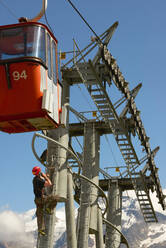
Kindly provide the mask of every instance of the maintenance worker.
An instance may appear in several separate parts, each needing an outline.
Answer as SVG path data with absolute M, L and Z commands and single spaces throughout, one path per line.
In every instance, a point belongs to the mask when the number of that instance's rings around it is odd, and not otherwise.
M 58 196 L 46 195 L 46 192 L 45 187 L 49 187 L 52 186 L 52 183 L 48 176 L 42 172 L 41 173 L 41 168 L 37 166 L 35 166 L 32 170 L 33 175 L 35 176 L 33 179 L 33 190 L 35 195 L 35 199 L 34 201 L 36 205 L 36 211 L 38 230 L 39 234 L 44 235 L 46 235 L 45 231 L 44 212 L 44 211 L 48 214 L 53 214 L 54 209 L 56 206 L 59 198 Z

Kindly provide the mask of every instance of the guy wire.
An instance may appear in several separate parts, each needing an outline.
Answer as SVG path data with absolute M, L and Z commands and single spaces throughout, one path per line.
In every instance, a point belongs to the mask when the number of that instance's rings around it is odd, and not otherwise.
M 82 15 L 70 0 L 67 0 L 73 8 L 78 14 L 80 17 L 89 28 L 100 42 L 102 45 L 102 40 L 100 38 L 97 34 L 88 23 Z

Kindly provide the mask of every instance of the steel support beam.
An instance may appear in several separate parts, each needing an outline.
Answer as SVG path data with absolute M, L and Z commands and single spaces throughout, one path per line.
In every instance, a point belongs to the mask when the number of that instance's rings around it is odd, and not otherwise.
M 61 202 L 68 200 L 67 199 L 67 162 L 66 164 L 67 158 L 67 152 L 65 149 L 50 141 L 48 141 L 48 166 L 47 171 L 53 184 L 52 192 L 48 192 L 54 195 L 58 195 Z M 53 248 L 53 241 L 56 216 L 55 218 L 55 212 L 54 210 L 54 214 L 50 215 L 44 214 L 45 216 L 46 236 L 38 236 L 38 248 Z M 64 127 L 60 126 L 60 127 L 54 130 L 49 130 L 47 133 L 48 137 L 49 137 L 57 141 L 63 145 L 63 146 L 68 147 L 69 136 L 68 131 L 68 115 L 66 115 L 67 123 L 66 127 Z M 68 103 L 69 99 L 69 85 L 64 83 L 63 94 L 63 105 L 65 108 L 65 104 Z
M 117 178 L 112 177 L 112 179 L 117 179 L 118 181 L 118 185 L 121 187 L 122 191 L 129 190 L 134 190 L 134 189 L 131 178 Z M 100 179 L 99 184 L 99 186 L 103 189 L 101 190 L 108 191 L 110 180 L 111 179 Z M 148 190 L 152 190 L 153 192 L 154 187 L 154 183 L 151 177 L 147 176 L 146 178 L 145 176 L 146 183 Z M 137 184 L 139 184 L 141 182 L 141 178 L 138 177 L 136 180 L 137 180 Z
M 104 247 L 103 232 L 103 222 L 101 210 L 98 208 L 98 217 L 97 215 L 98 221 L 98 232 L 96 234 L 96 248 L 102 248 Z
M 97 232 L 98 227 L 97 216 L 98 211 L 97 204 L 98 190 L 92 185 L 86 181 L 82 179 L 81 180 L 81 192 L 80 207 L 78 225 L 78 248 L 87 248 L 88 246 L 88 242 L 89 230 L 93 233 Z M 99 163 L 99 145 L 100 137 L 95 128 L 93 124 L 94 123 L 87 122 L 86 124 L 85 122 L 84 137 L 84 158 L 83 163 L 82 174 L 97 184 L 99 183 L 98 175 Z
M 43 248 L 47 247 L 48 248 L 52 248 L 53 246 L 53 235 L 55 223 L 56 216 L 55 218 L 55 213 L 52 215 L 50 215 L 44 214 L 46 230 L 47 235 L 45 236 L 38 236 L 38 248 Z M 56 181 L 58 167 L 57 166 L 57 158 L 59 157 L 58 152 L 59 154 L 59 147 L 55 144 L 51 142 L 48 142 L 48 162 L 49 166 L 47 166 L 53 168 L 49 170 L 50 179 L 54 185 L 52 194 L 54 194 L 55 186 L 54 181 Z M 49 137 L 59 141 L 59 136 L 57 132 L 51 131 L 51 136 L 49 131 Z M 50 193 L 51 195 L 51 192 L 47 192 Z
M 114 180 L 116 181 L 110 181 L 110 186 L 108 190 L 108 194 L 109 206 L 107 213 L 107 220 L 113 224 L 115 226 L 121 231 L 121 225 L 122 207 L 122 191 L 119 185 L 118 184 L 118 180 Z M 105 247 L 108 248 L 118 248 L 120 247 L 121 239 L 121 234 L 111 227 L 107 225 L 106 228 L 106 238 Z
M 88 124 L 87 129 L 88 127 L 88 131 L 87 135 L 89 135 L 90 131 L 92 133 L 91 138 L 91 151 L 90 149 L 91 159 L 90 164 L 92 172 L 92 182 L 93 182 L 97 185 L 99 185 L 99 166 L 100 146 L 100 136 L 96 129 L 95 128 L 94 124 Z M 98 189 L 93 185 L 91 185 L 91 204 L 90 223 L 90 233 L 95 234 L 98 232 L 98 203 L 97 205 L 98 197 Z M 88 150 L 87 151 L 88 153 Z M 84 155 L 85 157 L 85 154 Z
M 65 208 L 66 216 L 66 221 L 67 239 L 67 246 L 68 248 L 72 247 L 73 248 L 77 248 L 76 228 L 75 219 L 75 209 L 74 204 L 73 187 L 73 182 L 72 175 L 69 171 L 68 175 L 68 179 L 67 183 L 68 187 L 68 202 L 67 200 Z

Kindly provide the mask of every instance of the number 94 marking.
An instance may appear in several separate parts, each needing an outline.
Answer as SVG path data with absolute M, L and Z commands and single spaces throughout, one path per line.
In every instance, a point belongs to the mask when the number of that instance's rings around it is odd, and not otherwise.
M 27 75 L 26 70 L 24 70 L 20 73 L 17 71 L 13 71 L 12 75 L 14 80 L 17 81 L 21 79 L 22 79 L 26 80 L 28 76 Z

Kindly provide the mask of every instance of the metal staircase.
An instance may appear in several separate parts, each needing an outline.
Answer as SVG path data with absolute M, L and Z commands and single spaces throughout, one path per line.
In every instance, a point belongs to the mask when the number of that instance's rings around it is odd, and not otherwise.
M 139 202 L 140 208 L 143 216 L 146 223 L 154 222 L 158 222 L 153 206 L 149 195 L 148 189 L 146 185 L 146 182 L 144 176 L 141 172 L 133 172 L 131 175 L 132 180 L 134 187 L 138 202 Z M 137 178 L 137 183 L 133 181 L 136 181 Z
M 120 135 L 116 135 L 116 137 L 115 137 L 120 150 L 123 157 L 127 165 L 130 169 L 130 170 L 137 164 L 139 164 L 139 162 L 135 151 L 132 145 L 131 141 L 126 135 L 122 134 Z
M 80 74 L 82 74 L 82 78 L 84 78 L 85 85 L 93 100 L 98 110 L 104 121 L 108 123 L 112 131 L 115 136 L 116 141 L 118 145 L 122 155 L 127 164 L 128 165 L 132 168 L 134 164 L 139 164 L 139 161 L 136 153 L 129 136 L 128 132 L 123 125 L 123 123 L 119 117 L 111 101 L 101 80 L 95 71 L 91 61 L 89 61 L 89 64 L 92 69 L 93 75 L 94 73 L 96 83 L 92 83 L 88 81 L 88 74 L 83 74 L 81 70 L 81 66 L 79 69 L 79 65 L 76 65 L 77 69 L 78 69 Z M 120 135 L 116 132 L 115 125 L 121 126 L 122 132 Z M 112 119 L 116 120 L 116 122 L 111 122 Z
M 116 62 L 116 61 L 108 50 L 107 47 L 102 45 L 101 48 L 101 55 L 103 62 L 106 66 L 112 79 L 112 80 L 117 87 L 125 97 L 128 103 L 129 112 L 130 112 L 132 117 L 134 121 L 135 128 L 139 139 L 141 141 L 141 145 L 143 146 L 148 157 L 148 162 L 149 168 L 151 172 L 151 175 L 154 181 L 155 189 L 157 193 L 157 197 L 159 198 L 159 201 L 164 211 L 166 207 L 165 200 L 164 202 L 165 197 L 163 194 L 158 175 L 157 170 L 157 168 L 154 161 L 154 157 L 150 148 L 149 138 L 146 134 L 142 121 L 140 117 L 140 112 L 137 108 L 133 97 L 129 89 L 128 84 L 124 78 Z
M 146 189 L 145 183 L 141 182 L 141 188 L 137 183 L 136 178 L 138 174 L 140 178 L 140 173 L 134 173 L 133 172 L 135 166 L 140 164 L 138 157 L 134 148 L 127 130 L 124 126 L 122 121 L 119 117 L 108 95 L 104 84 L 101 77 L 96 71 L 92 61 L 89 60 L 89 64 L 88 68 L 91 68 L 86 71 L 82 70 L 83 66 L 81 63 L 75 63 L 76 68 L 85 85 L 99 112 L 105 122 L 108 123 L 111 129 L 121 153 L 127 166 L 131 180 L 132 180 L 133 185 L 145 222 L 157 222 L 157 218 L 154 211 L 152 203 L 149 196 L 149 192 Z M 114 125 L 120 125 L 122 130 L 123 130 L 121 134 L 117 133 Z M 131 92 L 127 90 L 128 94 L 133 98 Z M 128 87 L 128 83 L 124 83 L 124 87 Z M 113 119 L 117 121 L 113 123 L 109 120 L 114 120 Z M 88 79 L 93 77 L 93 81 Z M 142 174 L 141 178 L 144 176 Z M 90 75 L 87 73 L 90 72 Z M 132 171 L 132 173 L 129 172 Z

